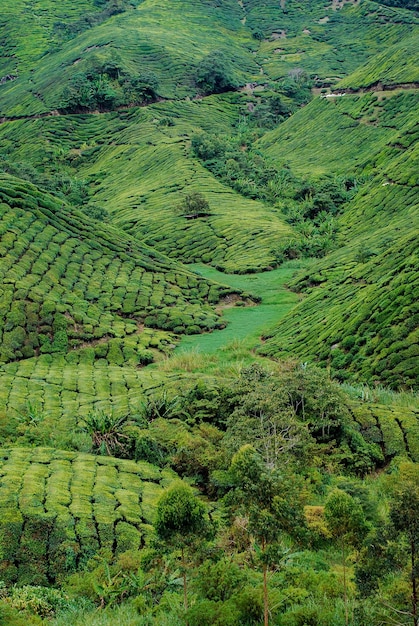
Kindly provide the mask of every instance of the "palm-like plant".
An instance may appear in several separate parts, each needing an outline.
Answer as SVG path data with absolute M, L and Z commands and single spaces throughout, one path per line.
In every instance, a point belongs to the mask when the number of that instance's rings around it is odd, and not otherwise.
M 88 433 L 92 439 L 92 451 L 99 454 L 113 456 L 120 456 L 127 452 L 129 436 L 123 433 L 123 427 L 127 424 L 130 418 L 127 414 L 119 417 L 100 411 L 95 412 L 90 412 L 83 420 L 85 425 L 82 427 L 82 431 Z

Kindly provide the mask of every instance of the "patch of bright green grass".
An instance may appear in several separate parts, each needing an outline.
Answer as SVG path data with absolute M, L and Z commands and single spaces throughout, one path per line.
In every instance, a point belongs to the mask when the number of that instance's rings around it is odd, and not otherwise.
M 227 305 L 222 312 L 227 324 L 225 329 L 202 335 L 198 341 L 191 337 L 184 338 L 174 352 L 179 353 L 193 351 L 204 352 L 210 354 L 224 348 L 233 342 L 239 342 L 244 341 L 245 345 L 251 347 L 256 345 L 261 335 L 274 324 L 294 306 L 298 300 L 298 295 L 286 289 L 285 284 L 290 280 L 297 270 L 305 264 L 301 262 L 288 262 L 278 269 L 268 272 L 246 275 L 230 275 L 221 273 L 213 268 L 197 264 L 188 267 L 208 279 L 217 281 L 251 294 L 261 299 L 261 303 L 254 306 L 241 306 Z

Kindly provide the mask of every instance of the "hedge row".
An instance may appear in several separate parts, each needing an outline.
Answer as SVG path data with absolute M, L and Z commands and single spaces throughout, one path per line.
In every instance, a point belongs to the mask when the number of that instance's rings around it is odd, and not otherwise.
M 140 547 L 153 522 L 157 501 L 164 488 L 178 478 L 170 470 L 161 470 L 145 462 L 138 463 L 106 457 L 98 457 L 45 448 L 29 449 L 15 448 L 0 450 L 0 570 L 2 579 L 10 583 L 46 585 L 56 581 L 75 570 L 100 551 L 109 555 Z

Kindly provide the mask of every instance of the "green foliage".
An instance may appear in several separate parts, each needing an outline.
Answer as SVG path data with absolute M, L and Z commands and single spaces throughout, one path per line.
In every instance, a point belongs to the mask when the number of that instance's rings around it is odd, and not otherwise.
M 359 544 L 367 532 L 368 528 L 362 509 L 358 502 L 347 493 L 339 489 L 335 489 L 329 495 L 325 504 L 325 517 L 327 524 L 332 536 L 346 543 Z
M 189 487 L 179 484 L 172 487 L 165 493 L 161 497 L 158 504 L 155 526 L 156 532 L 160 539 L 174 546 L 188 546 L 200 537 L 202 538 L 209 529 L 208 522 L 206 518 L 206 509 L 204 504 L 198 500 Z
M 6 597 L 9 605 L 20 612 L 25 612 L 34 614 L 44 618 L 52 618 L 58 612 L 67 608 L 69 603 L 63 592 L 57 589 L 37 586 L 31 586 L 27 585 L 22 587 L 13 586 Z
M 208 217 L 211 213 L 209 202 L 201 192 L 190 192 L 185 195 L 180 204 L 176 207 L 176 211 L 185 218 L 191 219 L 195 219 L 199 217 Z
M 202 59 L 199 63 L 194 74 L 194 82 L 204 94 L 221 93 L 236 89 L 239 84 L 235 75 L 232 63 L 226 56 L 224 52 L 220 51 L 214 51 Z
M 83 431 L 89 434 L 92 440 L 92 451 L 99 454 L 120 457 L 126 456 L 129 444 L 128 437 L 123 431 L 123 427 L 129 419 L 128 415 L 117 418 L 112 415 L 101 412 L 97 413 L 90 413 L 84 417 L 84 424 Z
M 153 72 L 145 72 L 136 76 L 128 76 L 116 66 L 112 67 L 106 65 L 93 68 L 87 72 L 76 74 L 71 78 L 67 87 L 63 90 L 58 108 L 67 113 L 77 113 L 96 110 L 103 111 L 108 111 L 122 105 L 137 105 L 154 101 L 157 97 L 158 80 Z
M 207 599 L 216 602 L 224 602 L 232 597 L 242 586 L 245 580 L 245 575 L 242 569 L 233 561 L 224 558 L 214 563 L 207 561 L 200 566 L 195 586 L 202 596 Z

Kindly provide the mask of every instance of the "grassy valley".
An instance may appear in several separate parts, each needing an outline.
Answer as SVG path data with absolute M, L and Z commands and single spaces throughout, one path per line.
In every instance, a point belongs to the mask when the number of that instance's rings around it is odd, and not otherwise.
M 101 0 L 0 2 L 0 624 L 7 626 L 309 626 L 409 626 L 417 621 L 419 476 L 418 331 L 418 175 L 419 13 L 414 0 L 313 0 L 309 3 L 296 0 Z

